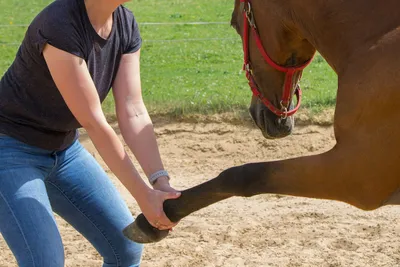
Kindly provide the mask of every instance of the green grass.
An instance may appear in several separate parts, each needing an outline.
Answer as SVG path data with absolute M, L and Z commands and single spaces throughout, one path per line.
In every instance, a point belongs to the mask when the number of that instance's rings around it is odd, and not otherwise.
M 230 18 L 233 6 L 233 0 L 220 0 L 207 3 L 200 0 L 137 0 L 126 5 L 134 12 L 138 22 L 173 22 L 210 21 L 227 22 L 221 25 L 140 25 L 141 32 L 144 43 L 142 48 L 141 69 L 143 91 L 146 104 L 151 113 L 167 113 L 173 115 L 185 115 L 197 113 L 206 114 L 246 110 L 249 104 L 251 95 L 244 76 L 240 71 L 242 64 L 242 49 L 240 39 L 229 25 Z M 319 54 L 313 62 L 304 72 L 302 86 L 304 92 L 303 107 L 316 111 L 333 106 L 335 102 L 337 83 L 336 76 Z M 0 25 L 28 24 L 39 11 L 51 1 L 25 0 L 5 0 L 0 2 Z M 0 74 L 4 73 L 12 61 L 18 48 L 18 44 L 23 38 L 26 27 L 0 27 Z M 107 113 L 113 113 L 113 100 L 110 96 L 104 104 L 104 108 Z

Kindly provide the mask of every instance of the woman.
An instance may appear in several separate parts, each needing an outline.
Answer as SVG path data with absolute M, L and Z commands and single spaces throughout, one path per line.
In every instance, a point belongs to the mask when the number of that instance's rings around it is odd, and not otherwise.
M 104 259 L 104 266 L 139 266 L 143 246 L 132 242 L 123 236 L 122 230 L 134 220 L 127 207 L 104 171 L 94 159 L 81 145 L 77 139 L 77 128 L 84 128 L 107 165 L 134 197 L 148 220 L 158 229 L 170 229 L 174 226 L 163 213 L 162 204 L 166 199 L 177 198 L 180 194 L 169 185 L 169 177 L 162 164 L 152 124 L 142 99 L 139 69 L 139 61 L 141 41 L 138 26 L 132 13 L 122 6 L 124 0 L 57 0 L 44 9 L 31 23 L 13 64 L 1 79 L 0 90 L 0 231 L 18 261 L 19 266 L 52 267 L 64 266 L 64 252 L 62 243 L 52 211 L 59 214 L 89 240 Z M 126 143 L 134 154 L 152 184 L 153 190 L 143 181 L 125 151 L 123 145 L 114 131 L 107 122 L 100 106 L 112 86 L 119 126 Z

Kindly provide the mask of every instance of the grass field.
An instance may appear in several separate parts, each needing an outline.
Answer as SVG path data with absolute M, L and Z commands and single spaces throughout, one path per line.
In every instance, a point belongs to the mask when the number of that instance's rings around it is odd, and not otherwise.
M 246 110 L 250 101 L 251 93 L 247 86 L 244 74 L 240 72 L 242 64 L 242 49 L 240 39 L 229 25 L 230 18 L 233 6 L 233 0 L 221 0 L 209 2 L 198 0 L 138 0 L 126 4 L 134 12 L 139 22 L 143 41 L 141 65 L 142 81 L 145 100 L 149 109 L 153 113 L 166 113 L 172 115 L 184 115 L 196 113 L 207 114 L 214 113 Z M 26 30 L 26 26 L 41 9 L 52 1 L 46 0 L 2 0 L 0 4 L 0 74 L 4 73 L 12 61 Z M 337 84 L 336 75 L 321 57 L 317 56 L 312 64 L 304 72 L 302 86 L 304 92 L 303 107 L 316 111 L 332 106 L 335 102 Z M 207 22 L 224 22 L 224 24 L 200 25 L 150 25 L 143 22 L 181 23 L 194 21 Z M 104 105 L 105 109 L 108 113 L 113 113 L 113 102 L 110 96 Z

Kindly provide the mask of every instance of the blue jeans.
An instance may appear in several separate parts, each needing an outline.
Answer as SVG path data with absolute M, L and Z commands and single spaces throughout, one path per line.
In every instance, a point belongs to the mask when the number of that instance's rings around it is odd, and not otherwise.
M 88 151 L 77 141 L 63 151 L 55 152 L 33 147 L 4 135 L 0 135 L 0 231 L 17 260 L 19 267 L 59 267 L 64 266 L 64 250 L 60 234 L 53 215 L 53 211 L 63 218 L 83 235 L 95 248 L 104 259 L 104 267 L 117 267 L 139 266 L 142 254 L 143 246 L 133 242 L 123 236 L 122 230 L 134 220 L 128 208 L 105 172 Z

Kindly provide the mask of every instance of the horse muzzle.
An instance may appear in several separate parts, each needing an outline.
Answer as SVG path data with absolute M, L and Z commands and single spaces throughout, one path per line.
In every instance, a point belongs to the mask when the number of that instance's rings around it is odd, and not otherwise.
M 291 134 L 294 127 L 294 117 L 290 116 L 285 118 L 278 116 L 265 107 L 261 101 L 257 100 L 255 103 L 250 106 L 249 110 L 252 117 L 255 123 L 261 131 L 264 137 L 268 139 L 273 139 L 282 138 L 287 136 Z

